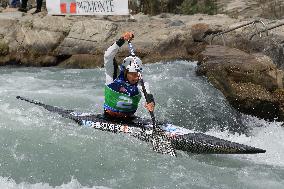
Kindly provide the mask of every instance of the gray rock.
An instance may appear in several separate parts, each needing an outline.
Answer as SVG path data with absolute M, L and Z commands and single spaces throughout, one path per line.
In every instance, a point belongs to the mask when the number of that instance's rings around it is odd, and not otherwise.
M 38 17 L 29 19 L 30 20 L 32 20 L 33 25 L 33 29 L 39 30 L 43 30 L 57 32 L 62 32 L 66 34 L 68 34 L 70 31 L 73 24 L 74 24 L 73 21 L 62 16 L 52 16 L 48 15 L 42 18 Z
M 68 35 L 64 38 L 63 42 L 59 45 L 56 51 L 59 54 L 71 55 L 76 54 L 94 54 L 96 51 L 98 46 L 102 46 L 105 42 L 117 35 L 117 31 L 118 25 L 114 23 L 108 21 L 102 20 L 89 20 L 87 21 L 81 21 L 75 22 L 70 31 Z
M 17 20 L 23 17 L 24 13 L 20 12 L 3 12 L 3 10 L 0 14 L 0 19 L 16 20 Z
M 271 120 L 278 119 L 282 120 L 283 116 L 282 106 L 274 94 L 275 91 L 283 88 L 283 78 L 284 74 L 282 70 L 278 70 L 269 57 L 262 54 L 249 54 L 239 50 L 227 47 L 215 45 L 216 46 L 207 46 L 205 50 L 200 54 L 197 72 L 198 74 L 205 75 L 211 83 L 223 93 L 227 99 L 235 108 L 244 113 Z
M 169 26 L 173 27 L 177 26 L 181 26 L 185 25 L 183 21 L 179 20 L 174 20 L 170 22 L 169 25 Z

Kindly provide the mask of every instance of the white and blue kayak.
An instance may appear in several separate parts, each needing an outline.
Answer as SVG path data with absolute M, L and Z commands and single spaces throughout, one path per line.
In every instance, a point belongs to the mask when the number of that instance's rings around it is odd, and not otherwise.
M 172 147 L 176 150 L 180 150 L 192 153 L 219 154 L 248 154 L 265 153 L 266 150 L 261 149 L 242 144 L 237 143 L 222 139 L 212 136 L 201 133 L 196 132 L 180 127 L 171 124 L 163 123 L 158 123 L 158 125 L 161 130 L 171 143 Z M 51 112 L 57 113 L 64 117 L 75 121 L 80 125 L 87 127 L 94 128 L 99 130 L 111 132 L 116 133 L 125 133 L 138 138 L 144 141 L 148 142 L 152 142 L 152 130 L 153 132 L 152 124 L 150 120 L 143 120 L 140 118 L 135 119 L 131 121 L 125 122 L 109 120 L 102 115 L 101 114 L 97 115 L 86 113 L 81 113 L 71 110 L 67 110 L 53 106 L 44 104 L 21 96 L 16 96 L 17 99 L 23 100 L 36 105 L 41 106 Z

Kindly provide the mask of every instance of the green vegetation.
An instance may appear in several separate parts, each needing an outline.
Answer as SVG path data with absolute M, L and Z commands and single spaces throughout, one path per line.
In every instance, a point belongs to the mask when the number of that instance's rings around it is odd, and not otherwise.
M 203 13 L 208 14 L 216 14 L 217 12 L 217 0 L 130 0 L 130 9 L 132 9 L 135 13 L 139 12 L 143 12 L 145 14 L 156 15 L 162 13 L 166 13 L 187 14 Z
M 0 41 L 0 56 L 4 56 L 8 54 L 9 52 L 9 46 L 5 43 L 2 41 Z
M 9 0 L 0 0 L 0 7 L 7 7 L 9 2 Z
M 163 13 L 186 14 L 190 15 L 198 13 L 208 14 L 211 15 L 223 12 L 222 8 L 227 2 L 219 0 L 130 0 L 129 3 L 130 9 L 135 13 L 141 12 L 145 14 L 151 15 L 155 15 Z M 266 18 L 272 19 L 276 19 L 283 18 L 284 14 L 284 0 L 256 0 L 252 1 L 247 1 L 246 3 L 248 7 L 247 12 L 252 10 L 257 11 L 260 16 Z
M 212 0 L 184 0 L 180 7 L 179 6 L 180 12 L 180 13 L 185 14 L 190 14 L 203 13 L 207 14 L 212 15 L 217 13 L 217 8 L 216 1 Z
M 266 18 L 272 18 L 276 19 L 280 18 L 284 16 L 284 4 L 283 0 L 256 0 L 257 2 L 257 3 L 261 9 L 261 15 Z

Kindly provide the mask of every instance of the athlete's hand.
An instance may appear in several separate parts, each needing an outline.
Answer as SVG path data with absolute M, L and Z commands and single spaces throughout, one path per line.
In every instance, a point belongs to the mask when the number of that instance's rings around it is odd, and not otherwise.
M 145 103 L 144 107 L 149 111 L 152 112 L 154 111 L 155 106 L 154 102 L 150 102 L 152 103 Z
M 134 38 L 134 34 L 131 32 L 125 32 L 122 36 L 122 38 L 126 41 L 130 41 Z

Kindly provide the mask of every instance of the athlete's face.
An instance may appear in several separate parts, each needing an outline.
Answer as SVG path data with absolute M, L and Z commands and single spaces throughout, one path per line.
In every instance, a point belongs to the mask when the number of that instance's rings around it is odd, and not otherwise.
M 126 76 L 127 76 L 127 80 L 128 80 L 130 84 L 136 84 L 139 80 L 139 73 L 135 72 L 128 72 Z

